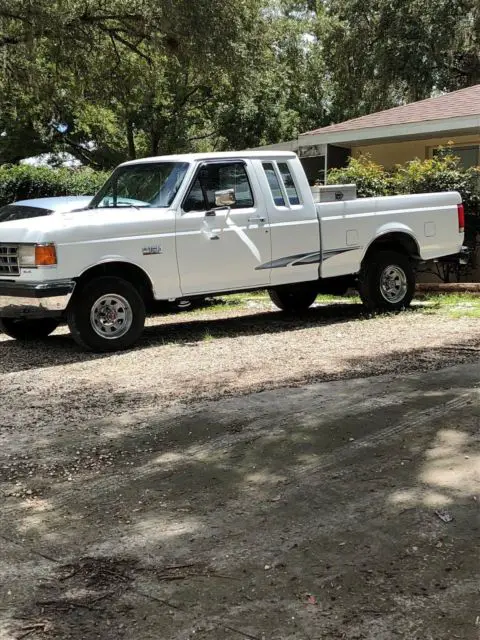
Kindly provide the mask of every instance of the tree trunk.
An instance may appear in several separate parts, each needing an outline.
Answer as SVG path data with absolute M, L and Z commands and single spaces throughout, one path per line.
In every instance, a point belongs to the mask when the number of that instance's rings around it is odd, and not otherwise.
M 130 160 L 136 160 L 136 150 L 134 136 L 133 126 L 133 122 L 129 119 L 126 124 L 127 128 L 128 153 Z

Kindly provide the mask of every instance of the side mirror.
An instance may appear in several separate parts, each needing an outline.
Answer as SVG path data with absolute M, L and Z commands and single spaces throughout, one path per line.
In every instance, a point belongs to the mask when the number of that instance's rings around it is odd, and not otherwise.
M 225 189 L 227 190 L 215 191 L 215 203 L 217 207 L 230 207 L 236 204 L 235 189 Z

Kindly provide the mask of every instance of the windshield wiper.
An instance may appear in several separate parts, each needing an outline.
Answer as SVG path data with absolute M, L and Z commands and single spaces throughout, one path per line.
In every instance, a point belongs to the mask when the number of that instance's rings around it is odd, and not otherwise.
M 150 208 L 150 205 L 145 205 L 125 204 L 118 204 L 114 206 L 108 205 L 104 206 L 90 207 L 90 209 L 108 209 L 127 208 L 136 208 L 134 209 L 139 210 L 142 208 Z

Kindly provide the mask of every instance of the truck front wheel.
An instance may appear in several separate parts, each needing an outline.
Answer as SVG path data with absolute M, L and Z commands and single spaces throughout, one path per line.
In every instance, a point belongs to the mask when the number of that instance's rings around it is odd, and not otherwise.
M 307 310 L 314 302 L 317 296 L 317 290 L 315 286 L 300 283 L 296 285 L 291 285 L 281 286 L 274 289 L 269 289 L 269 295 L 275 306 L 284 311 L 291 312 L 299 312 Z
M 362 268 L 359 278 L 359 291 L 363 304 L 371 311 L 397 311 L 408 307 L 414 295 L 415 289 L 415 273 L 410 260 L 406 255 L 392 251 L 379 251 L 370 256 Z
M 121 350 L 128 348 L 136 342 L 142 333 L 144 327 L 146 312 L 144 300 L 135 287 L 129 282 L 117 277 L 106 276 L 93 279 L 84 286 L 75 291 L 75 295 L 67 312 L 67 321 L 73 338 L 84 349 L 100 352 L 109 352 Z
M 31 341 L 44 339 L 52 333 L 59 326 L 59 320 L 52 318 L 26 319 L 8 318 L 0 318 L 0 331 L 12 338 L 23 341 Z

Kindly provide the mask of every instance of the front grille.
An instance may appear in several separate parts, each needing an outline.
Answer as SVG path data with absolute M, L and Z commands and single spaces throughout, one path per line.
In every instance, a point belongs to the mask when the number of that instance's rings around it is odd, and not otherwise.
M 11 275 L 9 276 L 19 275 L 18 247 L 13 245 L 0 245 L 0 276 Z

